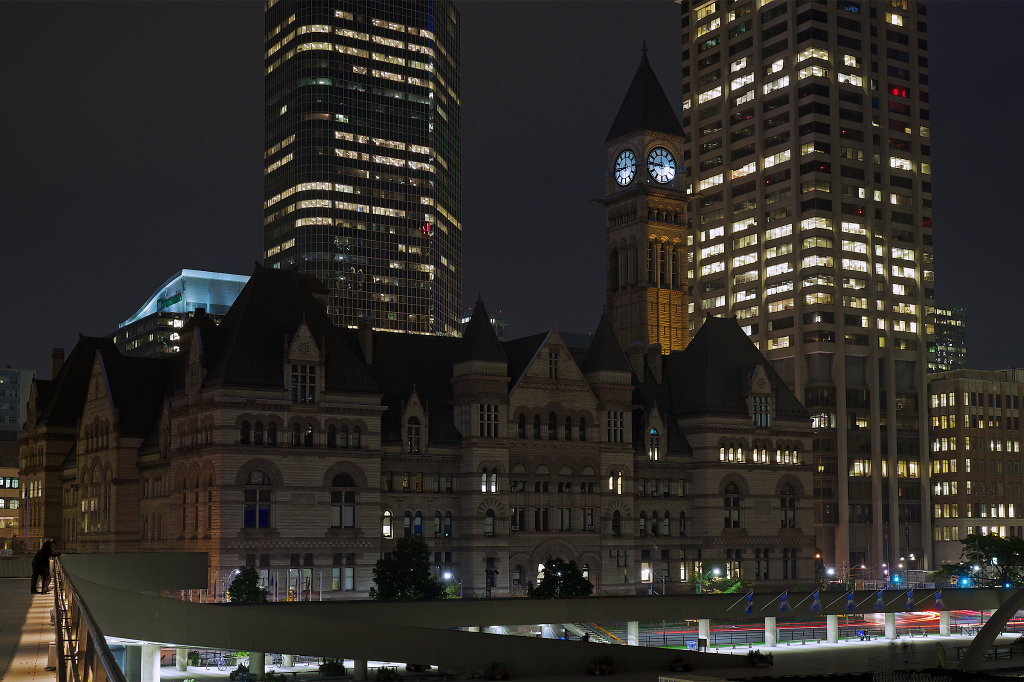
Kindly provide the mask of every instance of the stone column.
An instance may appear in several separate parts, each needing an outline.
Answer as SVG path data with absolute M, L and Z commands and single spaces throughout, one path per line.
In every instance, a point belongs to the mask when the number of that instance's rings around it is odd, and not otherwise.
M 830 643 L 838 643 L 838 615 L 827 615 L 826 618 L 827 642 Z
M 141 645 L 141 664 L 140 668 L 141 676 L 140 678 L 141 682 L 159 682 L 161 674 L 160 671 L 160 653 L 161 647 L 158 645 Z
M 265 678 L 265 652 L 250 652 L 249 657 L 249 673 L 257 679 L 261 680 Z
M 765 639 L 765 646 L 769 648 L 776 647 L 777 645 L 777 638 L 776 617 L 772 616 L 766 616 L 764 629 Z
M 367 661 L 365 660 L 353 659 L 353 679 L 357 681 L 363 681 L 367 680 Z
M 188 665 L 187 658 L 187 648 L 176 648 L 176 670 L 180 672 L 187 672 Z
M 891 612 L 886 612 L 884 618 L 884 626 L 885 638 L 889 640 L 895 640 L 896 636 L 895 613 Z
M 125 669 L 124 671 L 126 679 L 130 682 L 141 682 L 142 677 L 141 666 L 142 655 L 141 653 L 142 647 L 138 645 L 127 645 L 125 648 Z
M 289 668 L 294 667 L 294 662 L 293 655 L 286 654 L 282 654 L 282 667 L 287 667 Z
M 639 646 L 639 630 L 638 621 L 627 621 L 627 644 L 631 646 Z
M 950 636 L 950 611 L 941 611 L 940 613 L 939 636 Z
M 710 619 L 698 619 L 698 638 L 704 640 L 710 646 Z

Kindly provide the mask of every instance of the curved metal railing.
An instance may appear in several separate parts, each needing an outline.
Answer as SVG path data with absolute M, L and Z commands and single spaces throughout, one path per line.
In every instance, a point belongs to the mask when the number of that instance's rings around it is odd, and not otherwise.
M 54 559 L 54 621 L 57 646 L 57 682 L 126 682 L 126 678 L 108 646 L 101 630 L 61 565 L 59 559 Z

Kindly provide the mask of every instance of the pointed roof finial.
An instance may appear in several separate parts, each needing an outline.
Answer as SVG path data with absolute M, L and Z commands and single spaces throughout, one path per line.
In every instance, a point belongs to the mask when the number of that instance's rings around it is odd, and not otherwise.
M 647 51 L 648 51 L 646 42 L 646 38 L 642 38 L 642 55 L 646 55 Z

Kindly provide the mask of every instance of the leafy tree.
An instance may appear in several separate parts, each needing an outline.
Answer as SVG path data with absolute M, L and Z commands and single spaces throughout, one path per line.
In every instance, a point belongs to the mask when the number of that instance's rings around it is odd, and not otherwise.
M 267 602 L 267 590 L 259 585 L 259 576 L 255 568 L 247 567 L 241 569 L 239 574 L 232 582 L 228 589 L 228 600 L 233 603 L 250 604 Z
M 549 556 L 544 563 L 544 577 L 536 587 L 528 585 L 527 596 L 533 598 L 543 598 L 589 596 L 593 593 L 593 586 L 583 574 L 581 570 L 574 561 L 566 562 L 560 558 L 553 558 Z
M 431 600 L 445 598 L 445 587 L 430 571 L 430 548 L 422 538 L 412 537 L 396 540 L 393 551 L 388 555 L 378 560 L 373 572 L 375 586 L 370 588 L 369 595 L 372 599 L 383 600 Z
M 1024 538 L 1014 537 L 1004 538 L 997 535 L 978 535 L 970 534 L 961 541 L 963 547 L 962 556 L 967 563 L 979 566 L 980 572 L 974 576 L 983 584 L 1005 584 L 1020 585 L 1024 576 Z

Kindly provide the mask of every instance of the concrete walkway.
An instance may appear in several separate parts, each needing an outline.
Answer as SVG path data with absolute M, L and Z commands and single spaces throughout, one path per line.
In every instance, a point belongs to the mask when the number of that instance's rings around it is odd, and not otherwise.
M 0 578 L 0 634 L 0 678 L 5 682 L 53 682 L 56 678 L 56 671 L 45 671 L 49 643 L 54 641 L 54 631 L 49 619 L 49 614 L 53 604 L 53 595 L 30 594 L 30 580 L 26 578 Z

